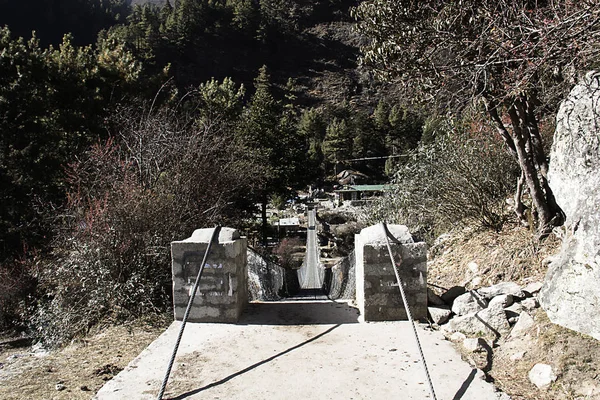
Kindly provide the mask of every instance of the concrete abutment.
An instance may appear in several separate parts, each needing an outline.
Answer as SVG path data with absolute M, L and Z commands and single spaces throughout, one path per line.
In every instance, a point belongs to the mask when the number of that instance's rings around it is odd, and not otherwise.
M 356 300 L 361 314 L 365 321 L 383 321 L 406 320 L 407 316 L 387 247 L 386 232 L 383 223 L 363 229 L 355 238 L 356 272 Z M 427 246 L 424 242 L 415 243 L 406 226 L 400 225 L 386 225 L 390 236 L 390 245 L 398 273 L 402 282 L 407 300 L 413 319 L 423 320 L 427 319 Z
M 218 239 L 213 242 L 204 270 L 197 294 L 192 306 L 188 321 L 197 322 L 237 323 L 248 302 L 247 240 L 239 235 L 237 230 L 230 228 L 221 228 Z M 388 251 L 384 225 L 380 224 L 362 230 L 355 238 L 355 259 L 356 299 L 360 313 L 366 321 L 383 321 L 406 320 L 407 316 Z M 413 318 L 424 321 L 427 317 L 427 247 L 425 243 L 415 243 L 407 227 L 400 225 L 387 225 L 391 249 Z M 213 229 L 198 229 L 187 239 L 171 243 L 174 313 L 176 320 L 182 320 L 201 263 L 212 234 Z
M 222 227 L 218 236 L 212 244 L 210 252 L 206 262 L 201 280 L 188 318 L 188 322 L 208 322 L 231 323 L 237 322 L 248 301 L 247 286 L 247 240 L 241 237 L 236 229 Z M 195 230 L 191 237 L 181 241 L 171 242 L 173 291 L 174 315 L 176 320 L 182 320 L 205 252 L 212 235 L 213 228 Z

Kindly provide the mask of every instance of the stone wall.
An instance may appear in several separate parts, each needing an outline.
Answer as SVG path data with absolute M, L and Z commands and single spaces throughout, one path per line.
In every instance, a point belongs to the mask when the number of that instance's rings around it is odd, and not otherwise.
M 540 294 L 540 302 L 553 322 L 600 339 L 600 319 L 596 317 L 600 311 L 600 219 L 600 95 L 599 73 L 592 72 L 587 75 L 583 81 L 574 88 L 566 100 L 562 103 L 557 116 L 557 126 L 550 158 L 549 182 L 559 204 L 567 215 L 561 253 L 550 263 L 545 282 Z
M 248 301 L 246 261 L 247 242 L 245 238 L 241 238 L 237 230 L 229 228 L 220 228 L 218 239 L 213 242 L 193 304 L 188 320 L 190 322 L 236 322 Z M 201 229 L 194 231 L 191 237 L 182 241 L 176 241 L 171 243 L 172 261 L 173 289 L 174 312 L 176 320 L 181 320 L 184 315 L 202 260 L 213 230 L 209 229 Z
M 366 321 L 406 320 L 407 316 L 388 251 L 382 223 L 364 229 L 356 237 L 355 243 L 356 267 L 356 298 L 360 312 Z M 389 231 L 393 237 L 391 245 L 392 252 L 407 299 L 413 319 L 425 320 L 427 316 L 427 247 L 425 243 L 414 243 L 407 227 L 399 225 L 388 225 Z

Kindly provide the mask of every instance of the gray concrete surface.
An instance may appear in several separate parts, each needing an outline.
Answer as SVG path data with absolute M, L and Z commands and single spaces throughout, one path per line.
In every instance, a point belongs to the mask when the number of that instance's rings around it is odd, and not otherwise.
M 187 324 L 165 397 L 171 399 L 345 399 L 431 399 L 410 325 L 405 321 L 367 323 L 359 321 L 357 309 L 346 304 L 328 301 L 252 303 L 243 314 L 238 324 Z M 462 361 L 450 343 L 444 340 L 439 333 L 419 328 L 420 336 L 438 399 L 443 400 L 473 399 L 482 400 L 499 398 L 492 386 L 479 378 L 478 372 Z M 98 400 L 121 399 L 153 399 L 157 396 L 181 322 L 175 322 L 120 373 L 103 387 L 96 396 Z

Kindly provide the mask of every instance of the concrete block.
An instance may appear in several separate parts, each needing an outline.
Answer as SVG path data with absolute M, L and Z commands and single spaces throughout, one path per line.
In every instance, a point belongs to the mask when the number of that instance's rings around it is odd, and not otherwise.
M 231 228 L 221 228 L 217 241 L 212 243 L 211 250 L 204 267 L 202 276 L 190 315 L 190 322 L 237 322 L 237 317 L 232 319 L 231 315 L 239 316 L 247 303 L 246 238 L 240 238 L 238 231 Z M 201 229 L 194 231 L 191 237 L 182 241 L 171 242 L 172 260 L 173 290 L 175 320 L 181 320 L 183 316 L 209 241 L 212 235 L 213 229 Z M 235 312 L 229 310 L 234 308 Z
M 401 246 L 401 255 L 403 263 L 407 265 L 412 265 L 416 263 L 420 263 L 427 260 L 427 245 L 423 241 L 418 243 L 408 244 Z
M 188 317 L 188 322 L 213 322 L 220 319 L 221 315 L 221 309 L 218 307 L 211 307 L 205 305 L 201 306 L 196 305 L 191 307 L 190 313 Z
M 359 308 L 365 320 L 376 321 L 406 319 L 406 314 L 399 290 L 395 273 L 384 236 L 378 236 L 378 230 L 384 233 L 381 225 L 363 229 L 355 238 L 356 270 L 356 297 Z M 427 315 L 427 257 L 427 247 L 425 243 L 414 243 L 411 236 L 411 241 L 391 241 L 390 246 L 393 259 L 402 283 L 413 318 L 418 319 L 426 319 Z M 403 232 L 405 228 L 389 228 L 394 231 Z M 404 237 L 410 237 L 409 233 Z

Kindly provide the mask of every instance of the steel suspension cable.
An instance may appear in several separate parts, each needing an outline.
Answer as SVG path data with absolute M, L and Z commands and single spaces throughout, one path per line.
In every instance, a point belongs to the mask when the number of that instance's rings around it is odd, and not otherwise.
M 215 238 L 220 230 L 220 226 L 216 226 L 213 231 L 202 260 L 194 286 L 183 317 L 182 322 L 176 342 L 171 358 L 169 362 L 165 376 L 162 383 L 160 391 L 157 397 L 157 400 L 162 400 L 167 385 L 171 370 L 175 360 L 185 327 L 188 318 L 190 313 L 192 304 L 199 286 L 200 280 L 213 242 Z
M 407 317 L 411 324 L 418 349 L 425 373 L 428 381 L 429 387 L 433 400 L 437 400 L 433 385 L 423 352 L 417 330 L 411 314 L 400 276 L 399 275 L 394 259 L 388 234 L 389 232 L 386 223 L 382 223 L 382 229 L 383 229 L 389 256 L 398 284 L 400 292 L 405 308 Z

